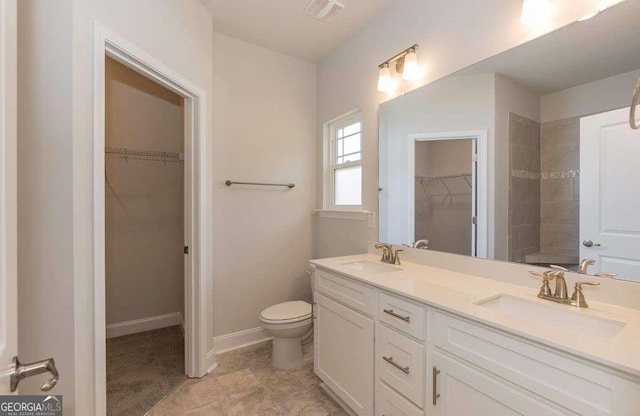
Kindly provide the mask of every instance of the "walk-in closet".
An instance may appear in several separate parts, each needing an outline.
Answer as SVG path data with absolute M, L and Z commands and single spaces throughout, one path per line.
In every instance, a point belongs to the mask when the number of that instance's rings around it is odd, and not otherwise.
M 105 149 L 106 280 L 107 376 L 107 403 L 108 415 L 143 415 L 185 379 L 183 314 L 184 306 L 184 149 L 184 103 L 181 97 L 111 58 L 106 58 Z

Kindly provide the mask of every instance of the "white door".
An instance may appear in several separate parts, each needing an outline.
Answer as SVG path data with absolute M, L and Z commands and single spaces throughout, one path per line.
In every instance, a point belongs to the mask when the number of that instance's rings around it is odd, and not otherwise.
M 582 118 L 580 134 L 580 257 L 596 260 L 596 272 L 616 273 L 620 279 L 640 281 L 640 200 L 640 130 L 632 130 L 629 125 L 629 107 Z
M 456 360 L 437 351 L 434 354 L 434 365 L 439 371 L 435 376 L 435 385 L 430 393 L 429 402 L 433 408 L 432 416 L 541 416 L 565 416 L 572 413 L 568 413 L 559 409 L 536 396 L 530 395 L 497 377 L 491 375 L 472 366 L 461 360 Z
M 374 327 L 373 320 L 321 295 L 316 293 L 316 301 L 314 331 L 314 367 L 316 373 L 331 390 L 339 396 L 358 416 L 373 416 L 374 368 L 373 348 L 374 344 Z
M 17 352 L 17 294 L 16 263 L 17 259 L 16 238 L 16 88 L 17 81 L 16 68 L 16 0 L 0 0 L 0 368 L 4 369 L 8 368 Z M 0 376 L 0 394 L 10 394 L 9 372 L 2 372 Z

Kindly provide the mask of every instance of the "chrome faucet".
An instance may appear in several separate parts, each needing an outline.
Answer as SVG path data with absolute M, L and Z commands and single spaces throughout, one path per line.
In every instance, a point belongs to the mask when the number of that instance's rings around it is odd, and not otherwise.
M 551 265 L 552 269 L 542 273 L 531 271 L 529 273 L 543 278 L 543 284 L 538 294 L 538 297 L 546 300 L 578 307 L 579 308 L 587 308 L 588 306 L 583 294 L 582 289 L 582 285 L 590 285 L 595 286 L 600 285 L 600 283 L 594 282 L 576 282 L 573 295 L 569 298 L 567 294 L 567 287 L 564 275 L 568 270 L 559 266 Z M 552 294 L 549 284 L 550 280 L 555 278 L 556 280 L 555 290 Z
M 394 251 L 391 244 L 383 243 L 377 243 L 375 246 L 376 249 L 382 249 L 383 251 L 381 262 L 397 265 L 401 264 L 399 256 L 399 252 L 403 251 L 402 249 L 398 249 Z
M 597 262 L 596 261 L 592 259 L 582 259 L 580 263 L 577 271 L 578 273 L 587 275 L 589 266 L 593 265 Z
M 428 249 L 429 240 L 424 239 L 420 239 L 416 241 L 409 247 L 420 249 Z
M 578 273 L 588 275 L 588 267 L 596 263 L 596 261 L 591 259 L 583 259 L 580 263 L 578 267 Z M 612 273 L 603 272 L 599 273 L 596 273 L 594 276 L 606 278 L 614 278 L 618 276 L 616 273 Z

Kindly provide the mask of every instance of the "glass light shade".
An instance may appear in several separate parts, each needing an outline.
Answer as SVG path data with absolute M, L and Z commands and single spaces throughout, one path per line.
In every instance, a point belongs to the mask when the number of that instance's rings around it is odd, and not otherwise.
M 388 63 L 381 65 L 379 72 L 378 84 L 377 89 L 381 92 L 387 92 L 391 90 L 392 83 L 391 74 Z
M 416 51 L 415 52 L 415 48 L 411 48 L 407 55 L 404 58 L 404 64 L 402 72 L 402 78 L 406 80 L 416 80 L 419 76 L 419 70 Z
M 550 5 L 549 0 L 524 0 L 521 15 L 521 23 L 528 26 L 539 26 L 548 23 L 548 19 L 550 18 Z

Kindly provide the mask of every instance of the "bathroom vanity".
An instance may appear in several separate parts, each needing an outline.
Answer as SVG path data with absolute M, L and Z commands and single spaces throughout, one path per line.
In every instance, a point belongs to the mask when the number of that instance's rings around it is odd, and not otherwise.
M 635 416 L 640 415 L 640 311 L 592 301 L 589 308 L 582 309 L 538 299 L 537 289 L 405 261 L 399 266 L 381 263 L 379 255 L 366 254 L 310 261 L 315 268 L 314 343 L 314 369 L 327 388 L 357 415 L 396 416 L 544 415 Z

